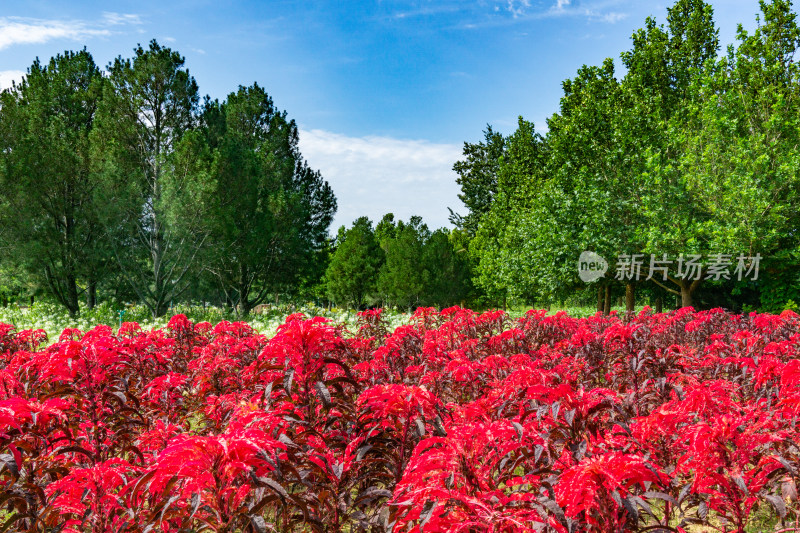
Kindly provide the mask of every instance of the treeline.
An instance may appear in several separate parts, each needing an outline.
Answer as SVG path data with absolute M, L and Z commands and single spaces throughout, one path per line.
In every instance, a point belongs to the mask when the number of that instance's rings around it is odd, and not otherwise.
M 387 214 L 373 229 L 372 222 L 366 217 L 358 218 L 349 229 L 341 227 L 336 238 L 332 255 L 324 277 L 327 296 L 334 302 L 354 308 L 376 305 L 410 310 L 420 306 L 446 307 L 467 302 L 474 303 L 477 297 L 473 290 L 464 233 L 442 229 L 430 231 L 420 217 L 411 217 L 408 222 L 395 221 L 393 214 Z
M 199 98 L 199 89 L 179 53 L 152 41 L 147 48 L 137 47 L 132 58 L 116 58 L 103 73 L 86 50 L 58 55 L 45 64 L 37 59 L 21 82 L 0 95 L 0 306 L 36 295 L 57 301 L 76 316 L 83 300 L 90 309 L 100 300 L 144 303 L 156 317 L 165 314 L 171 305 L 186 301 L 200 301 L 228 307 L 244 315 L 260 304 L 280 298 L 304 298 L 356 308 L 376 304 L 408 308 L 423 304 L 444 306 L 465 301 L 470 288 L 465 249 L 448 230 L 430 231 L 417 216 L 405 223 L 387 214 L 373 233 L 370 222 L 363 218 L 331 240 L 328 230 L 337 206 L 333 191 L 317 170 L 310 169 L 298 148 L 298 128 L 259 85 L 241 87 L 222 101 Z
M 275 292 L 291 292 L 321 276 L 320 256 L 328 246 L 328 228 L 336 209 L 336 199 L 328 183 L 305 162 L 298 148 L 298 128 L 259 85 L 240 87 L 222 102 L 206 98 L 201 104 L 197 85 L 179 54 L 152 41 L 147 48 L 137 47 L 132 58 L 115 58 L 104 75 L 86 50 L 58 55 L 45 64 L 36 59 L 21 83 L 0 94 L 0 273 L 6 292 L 43 291 L 76 315 L 82 298 L 92 307 L 100 290 L 107 298 L 145 303 L 156 317 L 164 314 L 171 303 L 188 298 L 213 298 L 246 312 Z
M 454 165 L 467 213 L 451 215 L 456 229 L 430 231 L 418 217 L 396 222 L 390 214 L 374 226 L 366 217 L 328 237 L 337 202 L 329 185 L 299 154 L 297 127 L 260 86 L 241 87 L 222 101 L 199 98 L 198 88 L 179 54 L 154 42 L 128 59 L 118 58 L 102 73 L 86 50 L 58 55 L 45 64 L 35 61 L 22 83 L 0 94 L 0 301 L 42 291 L 76 314 L 82 298 L 91 306 L 100 298 L 144 303 L 158 316 L 179 301 L 208 301 L 246 312 L 278 295 L 312 298 L 343 306 L 504 306 L 510 302 L 541 306 L 556 302 L 591 303 L 607 313 L 613 300 L 622 299 L 630 311 L 639 303 L 777 311 L 800 304 L 800 49 L 800 29 L 790 0 L 761 0 L 757 27 L 752 33 L 739 28 L 736 43 L 722 51 L 711 5 L 701 0 L 678 0 L 668 11 L 665 25 L 650 18 L 632 37 L 632 46 L 621 54 L 621 74 L 610 58 L 597 66 L 584 66 L 564 84 L 559 110 L 547 120 L 546 132 L 521 118 L 516 131 L 504 136 L 488 126 L 480 143 L 465 143 L 463 159 Z M 606 274 L 590 283 L 579 275 L 579 259 L 584 252 L 606 259 Z
M 530 303 L 578 298 L 607 310 L 610 299 L 625 296 L 629 310 L 642 299 L 703 307 L 782 309 L 800 302 L 800 69 L 797 63 L 800 35 L 790 0 L 761 1 L 757 27 L 751 34 L 739 27 L 735 44 L 722 51 L 711 5 L 700 0 L 679 0 L 669 9 L 665 26 L 650 18 L 632 37 L 632 47 L 620 55 L 624 71 L 618 74 L 611 58 L 596 66 L 585 66 L 564 83 L 559 112 L 550 117 L 544 134 L 521 118 L 516 132 L 506 137 L 488 127 L 482 142 L 465 144 L 464 159 L 455 165 L 467 214 L 450 217 L 466 234 L 477 287 L 496 302 L 509 297 Z M 598 281 L 588 284 L 579 278 L 578 257 L 589 250 L 607 259 L 609 272 Z M 641 262 L 637 278 L 628 264 L 632 258 Z M 651 273 L 651 264 L 666 268 Z M 695 271 L 686 271 L 691 260 Z

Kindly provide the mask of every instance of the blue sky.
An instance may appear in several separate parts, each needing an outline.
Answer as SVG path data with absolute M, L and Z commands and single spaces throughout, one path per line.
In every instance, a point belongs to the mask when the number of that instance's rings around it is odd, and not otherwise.
M 261 84 L 301 127 L 301 149 L 313 167 L 319 168 L 334 188 L 341 205 L 332 229 L 365 214 L 375 221 L 388 211 L 402 218 L 420 214 L 431 227 L 447 226 L 447 207 L 461 209 L 452 164 L 459 158 L 463 141 L 478 141 L 487 123 L 506 133 L 512 132 L 519 114 L 543 128 L 546 118 L 558 109 L 562 81 L 584 64 L 599 64 L 606 56 L 616 58 L 630 46 L 630 35 L 650 15 L 664 23 L 668 2 L 637 0 L 418 0 L 214 2 L 208 1 L 97 1 L 3 0 L 0 4 L 0 88 L 21 77 L 37 55 L 44 60 L 61 51 L 86 46 L 102 67 L 117 55 L 130 56 L 137 43 L 146 44 L 152 37 L 182 53 L 203 94 L 222 99 L 239 85 Z M 712 2 L 723 43 L 733 43 L 737 22 L 753 29 L 758 0 L 720 0 Z

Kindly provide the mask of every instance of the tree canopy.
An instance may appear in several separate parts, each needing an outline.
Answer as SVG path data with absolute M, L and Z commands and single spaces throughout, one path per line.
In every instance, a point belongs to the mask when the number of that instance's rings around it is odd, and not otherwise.
M 245 314 L 271 294 L 296 292 L 301 284 L 319 283 L 330 224 L 337 205 L 333 191 L 317 170 L 311 169 L 298 149 L 298 128 L 259 85 L 241 87 L 223 102 L 207 100 L 201 108 L 198 87 L 179 53 L 152 40 L 147 47 L 137 46 L 131 58 L 116 57 L 103 74 L 86 50 L 58 55 L 45 64 L 36 59 L 21 83 L 0 94 L 0 218 L 0 247 L 4 250 L 2 287 L 10 287 L 16 271 L 23 270 L 41 280 L 40 287 L 75 315 L 79 310 L 78 298 L 85 292 L 88 304 L 94 305 L 98 286 L 117 293 L 120 282 L 156 316 L 163 315 L 174 301 L 201 285 L 211 288 L 205 294 Z
M 678 294 L 683 305 L 693 305 L 699 290 L 703 298 L 735 307 L 745 285 L 756 289 L 766 303 L 776 304 L 774 281 L 741 278 L 741 271 L 752 272 L 762 257 L 769 272 L 777 275 L 798 266 L 798 121 L 800 85 L 795 57 L 800 40 L 796 16 L 787 0 L 760 1 L 759 27 L 751 35 L 739 28 L 738 43 L 721 56 L 712 7 L 701 0 L 678 0 L 668 11 L 666 26 L 650 18 L 632 37 L 632 47 L 621 54 L 624 74 L 618 75 L 610 58 L 598 66 L 582 66 L 574 77 L 564 82 L 560 110 L 548 119 L 546 134 L 536 133 L 531 124 L 521 118 L 516 132 L 501 139 L 488 127 L 483 143 L 465 144 L 464 159 L 455 165 L 468 213 L 453 220 L 474 237 L 469 244 L 478 283 L 487 293 L 527 299 L 556 299 L 596 288 L 579 279 L 577 261 L 582 251 L 592 251 L 607 259 L 609 271 L 597 284 L 625 288 L 631 310 L 637 287 L 657 294 Z M 797 286 L 796 277 L 782 282 Z M 695 261 L 691 276 L 685 267 Z

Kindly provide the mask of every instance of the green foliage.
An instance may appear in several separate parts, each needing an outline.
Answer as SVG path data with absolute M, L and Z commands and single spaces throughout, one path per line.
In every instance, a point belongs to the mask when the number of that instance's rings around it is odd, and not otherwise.
M 154 316 L 163 316 L 170 302 L 188 288 L 197 255 L 205 239 L 203 190 L 206 186 L 203 164 L 208 162 L 208 155 L 198 137 L 193 134 L 198 103 L 198 86 L 184 66 L 185 60 L 179 53 L 161 46 L 153 39 L 147 49 L 137 46 L 132 59 L 117 58 L 109 67 L 109 75 L 93 136 L 96 171 L 103 181 L 98 193 L 108 207 L 102 211 L 103 222 L 109 234 L 114 235 L 115 255 L 121 271 L 142 301 L 150 308 Z
M 207 266 L 229 301 L 244 314 L 276 292 L 289 292 L 304 275 L 313 277 L 320 251 L 326 245 L 327 231 L 336 208 L 336 200 L 329 185 L 303 161 L 298 148 L 298 133 L 296 124 L 275 108 L 272 99 L 257 84 L 230 94 L 224 103 L 207 102 L 201 119 L 209 147 L 213 147 L 212 188 L 207 196 L 209 208 L 206 224 L 209 231 L 205 255 Z
M 311 294 L 320 283 L 328 253 L 328 229 L 337 205 L 332 189 L 319 173 L 308 166 L 298 150 L 298 128 L 258 85 L 240 88 L 222 103 L 208 101 L 200 113 L 198 87 L 180 54 L 151 40 L 147 47 L 137 46 L 132 58 L 117 57 L 102 74 L 86 50 L 56 56 L 47 64 L 35 61 L 22 83 L 0 93 L 0 268 L 0 304 L 35 293 L 58 302 L 74 316 L 80 312 L 79 298 L 85 295 L 88 310 L 101 298 L 117 302 L 136 300 L 147 306 L 154 317 L 162 316 L 175 302 L 194 298 L 230 306 L 245 314 L 269 296 Z M 26 274 L 24 287 L 17 280 Z
M 340 228 L 325 276 L 327 295 L 333 302 L 359 308 L 367 304 L 375 304 L 402 309 L 412 309 L 417 306 L 450 307 L 474 298 L 470 281 L 470 268 L 467 249 L 468 238 L 465 232 L 440 229 L 431 232 L 420 217 L 411 217 L 408 222 L 396 221 L 392 213 L 384 216 L 373 231 L 371 222 L 365 216 L 356 220 L 350 229 Z
M 443 308 L 462 303 L 471 296 L 470 269 L 466 246 L 467 239 L 465 233 L 440 229 L 431 232 L 420 217 L 411 217 L 407 223 L 399 220 L 395 225 L 393 214 L 387 214 L 376 229 L 376 235 L 385 255 L 385 261 L 381 267 L 377 283 L 378 298 L 386 305 L 403 309 L 411 309 L 419 305 Z
M 463 305 L 473 297 L 470 281 L 470 272 L 467 251 L 462 242 L 457 230 L 450 231 L 443 229 L 437 229 L 431 233 L 423 247 L 422 263 L 426 267 L 428 274 L 422 299 L 423 305 L 444 308 L 455 305 Z
M 7 305 L 26 300 L 33 291 L 35 287 L 26 273 L 17 269 L 10 265 L 6 265 L 0 264 L 0 307 L 6 307 Z
M 371 221 L 366 217 L 359 217 L 348 231 L 343 225 L 339 230 L 329 264 L 325 273 L 325 281 L 328 297 L 334 302 L 356 308 L 360 308 L 375 291 L 379 269 L 384 259 L 384 254 L 377 242 Z
M 539 279 L 530 275 L 531 257 L 527 255 L 524 259 L 519 256 L 529 252 L 530 235 L 525 232 L 523 219 L 529 207 L 537 205 L 534 200 L 538 189 L 546 185 L 547 178 L 543 167 L 546 151 L 542 137 L 536 133 L 534 124 L 520 118 L 517 131 L 505 140 L 506 154 L 498 161 L 498 190 L 490 209 L 481 219 L 476 236 L 470 245 L 470 253 L 477 263 L 475 270 L 475 283 L 492 298 L 499 299 L 508 295 L 512 297 L 528 296 L 537 292 Z
M 598 67 L 585 66 L 564 83 L 560 111 L 549 118 L 547 135 L 540 137 L 522 119 L 516 132 L 503 140 L 501 152 L 490 156 L 489 128 L 486 143 L 465 146 L 465 159 L 457 164 L 464 199 L 471 212 L 462 219 L 479 221 L 469 248 L 475 261 L 475 282 L 492 297 L 561 299 L 587 286 L 577 278 L 576 260 L 583 250 L 595 251 L 609 260 L 611 271 L 600 284 L 619 285 L 612 278 L 617 255 L 642 253 L 675 259 L 682 254 L 702 254 L 706 260 L 717 253 L 750 257 L 760 253 L 768 267 L 764 274 L 781 278 L 748 283 L 709 283 L 679 278 L 674 261 L 667 280 L 647 287 L 655 293 L 680 295 L 683 305 L 692 305 L 695 295 L 704 302 L 738 308 L 751 302 L 754 291 L 772 311 L 791 299 L 796 301 L 790 271 L 796 270 L 800 220 L 800 122 L 800 68 L 794 60 L 800 45 L 800 31 L 788 0 L 761 1 L 761 24 L 751 36 L 740 28 L 737 45 L 718 58 L 719 40 L 711 5 L 701 0 L 678 0 L 668 11 L 666 27 L 651 18 L 632 37 L 632 48 L 621 55 L 627 73 L 618 80 L 611 58 Z M 483 187 L 482 197 L 472 187 Z
M 106 271 L 109 255 L 103 241 L 93 194 L 97 181 L 90 171 L 89 136 L 94 124 L 100 93 L 101 75 L 90 54 L 84 50 L 55 56 L 47 65 L 35 60 L 21 84 L 0 94 L 0 158 L 0 187 L 3 191 L 0 219 L 2 245 L 10 262 L 38 279 L 39 283 L 72 314 L 78 313 L 79 279 L 95 284 Z
M 423 259 L 423 249 L 431 234 L 429 230 L 420 217 L 411 217 L 408 223 L 398 222 L 392 231 L 393 237 L 381 241 L 381 246 L 385 253 L 385 261 L 380 270 L 377 282 L 377 290 L 382 300 L 390 306 L 394 306 L 405 309 L 410 309 L 421 304 L 426 282 L 432 275 Z
M 499 133 L 494 131 L 491 125 L 487 125 L 484 135 L 484 141 L 472 144 L 464 142 L 463 154 L 465 159 L 454 164 L 453 169 L 459 176 L 456 181 L 460 185 L 462 193 L 457 196 L 468 209 L 467 215 L 463 216 L 451 211 L 450 221 L 461 229 L 466 230 L 470 235 L 474 235 L 483 216 L 490 210 L 498 185 L 499 162 L 505 153 L 505 138 Z

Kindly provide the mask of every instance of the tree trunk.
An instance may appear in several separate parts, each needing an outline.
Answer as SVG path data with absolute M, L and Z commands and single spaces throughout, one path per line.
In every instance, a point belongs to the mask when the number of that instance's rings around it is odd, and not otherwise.
M 694 307 L 693 299 L 693 295 L 696 290 L 702 282 L 702 279 L 692 281 L 684 280 L 680 280 L 680 285 L 681 307 Z
M 604 311 L 603 311 L 605 315 L 609 315 L 611 311 L 611 289 L 610 285 L 605 285 L 604 306 Z
M 655 311 L 658 315 L 659 314 L 663 312 L 663 308 L 662 297 L 657 297 L 655 303 Z
M 681 307 L 689 307 L 693 306 L 692 292 L 688 286 L 681 286 Z
M 604 287 L 598 283 L 597 302 L 597 313 L 603 313 L 604 309 Z
M 75 276 L 65 272 L 61 278 L 56 278 L 49 266 L 45 266 L 44 271 L 49 289 L 61 305 L 67 309 L 70 317 L 75 319 L 79 313 L 77 282 Z M 35 297 L 31 296 L 31 308 L 33 305 Z
M 633 313 L 635 310 L 635 283 L 629 280 L 626 284 L 626 293 L 625 297 L 626 313 Z
M 169 309 L 169 303 L 159 298 L 155 303 L 155 305 L 153 308 L 154 318 L 158 318 L 166 315 Z
M 249 298 L 249 288 L 245 288 L 243 284 L 240 290 L 240 298 L 239 303 L 237 307 L 237 313 L 239 317 L 244 318 L 248 317 L 251 311 L 255 306 L 253 302 Z
M 247 265 L 243 264 L 239 264 L 239 277 L 237 289 L 239 299 L 239 303 L 237 307 L 237 312 L 238 316 L 244 318 L 248 316 L 251 310 L 255 307 L 255 303 L 250 299 L 251 285 L 249 282 L 249 273 Z
M 87 291 L 87 307 L 90 311 L 95 308 L 97 301 L 96 292 L 97 294 L 97 285 L 96 281 L 92 279 L 88 282 Z

